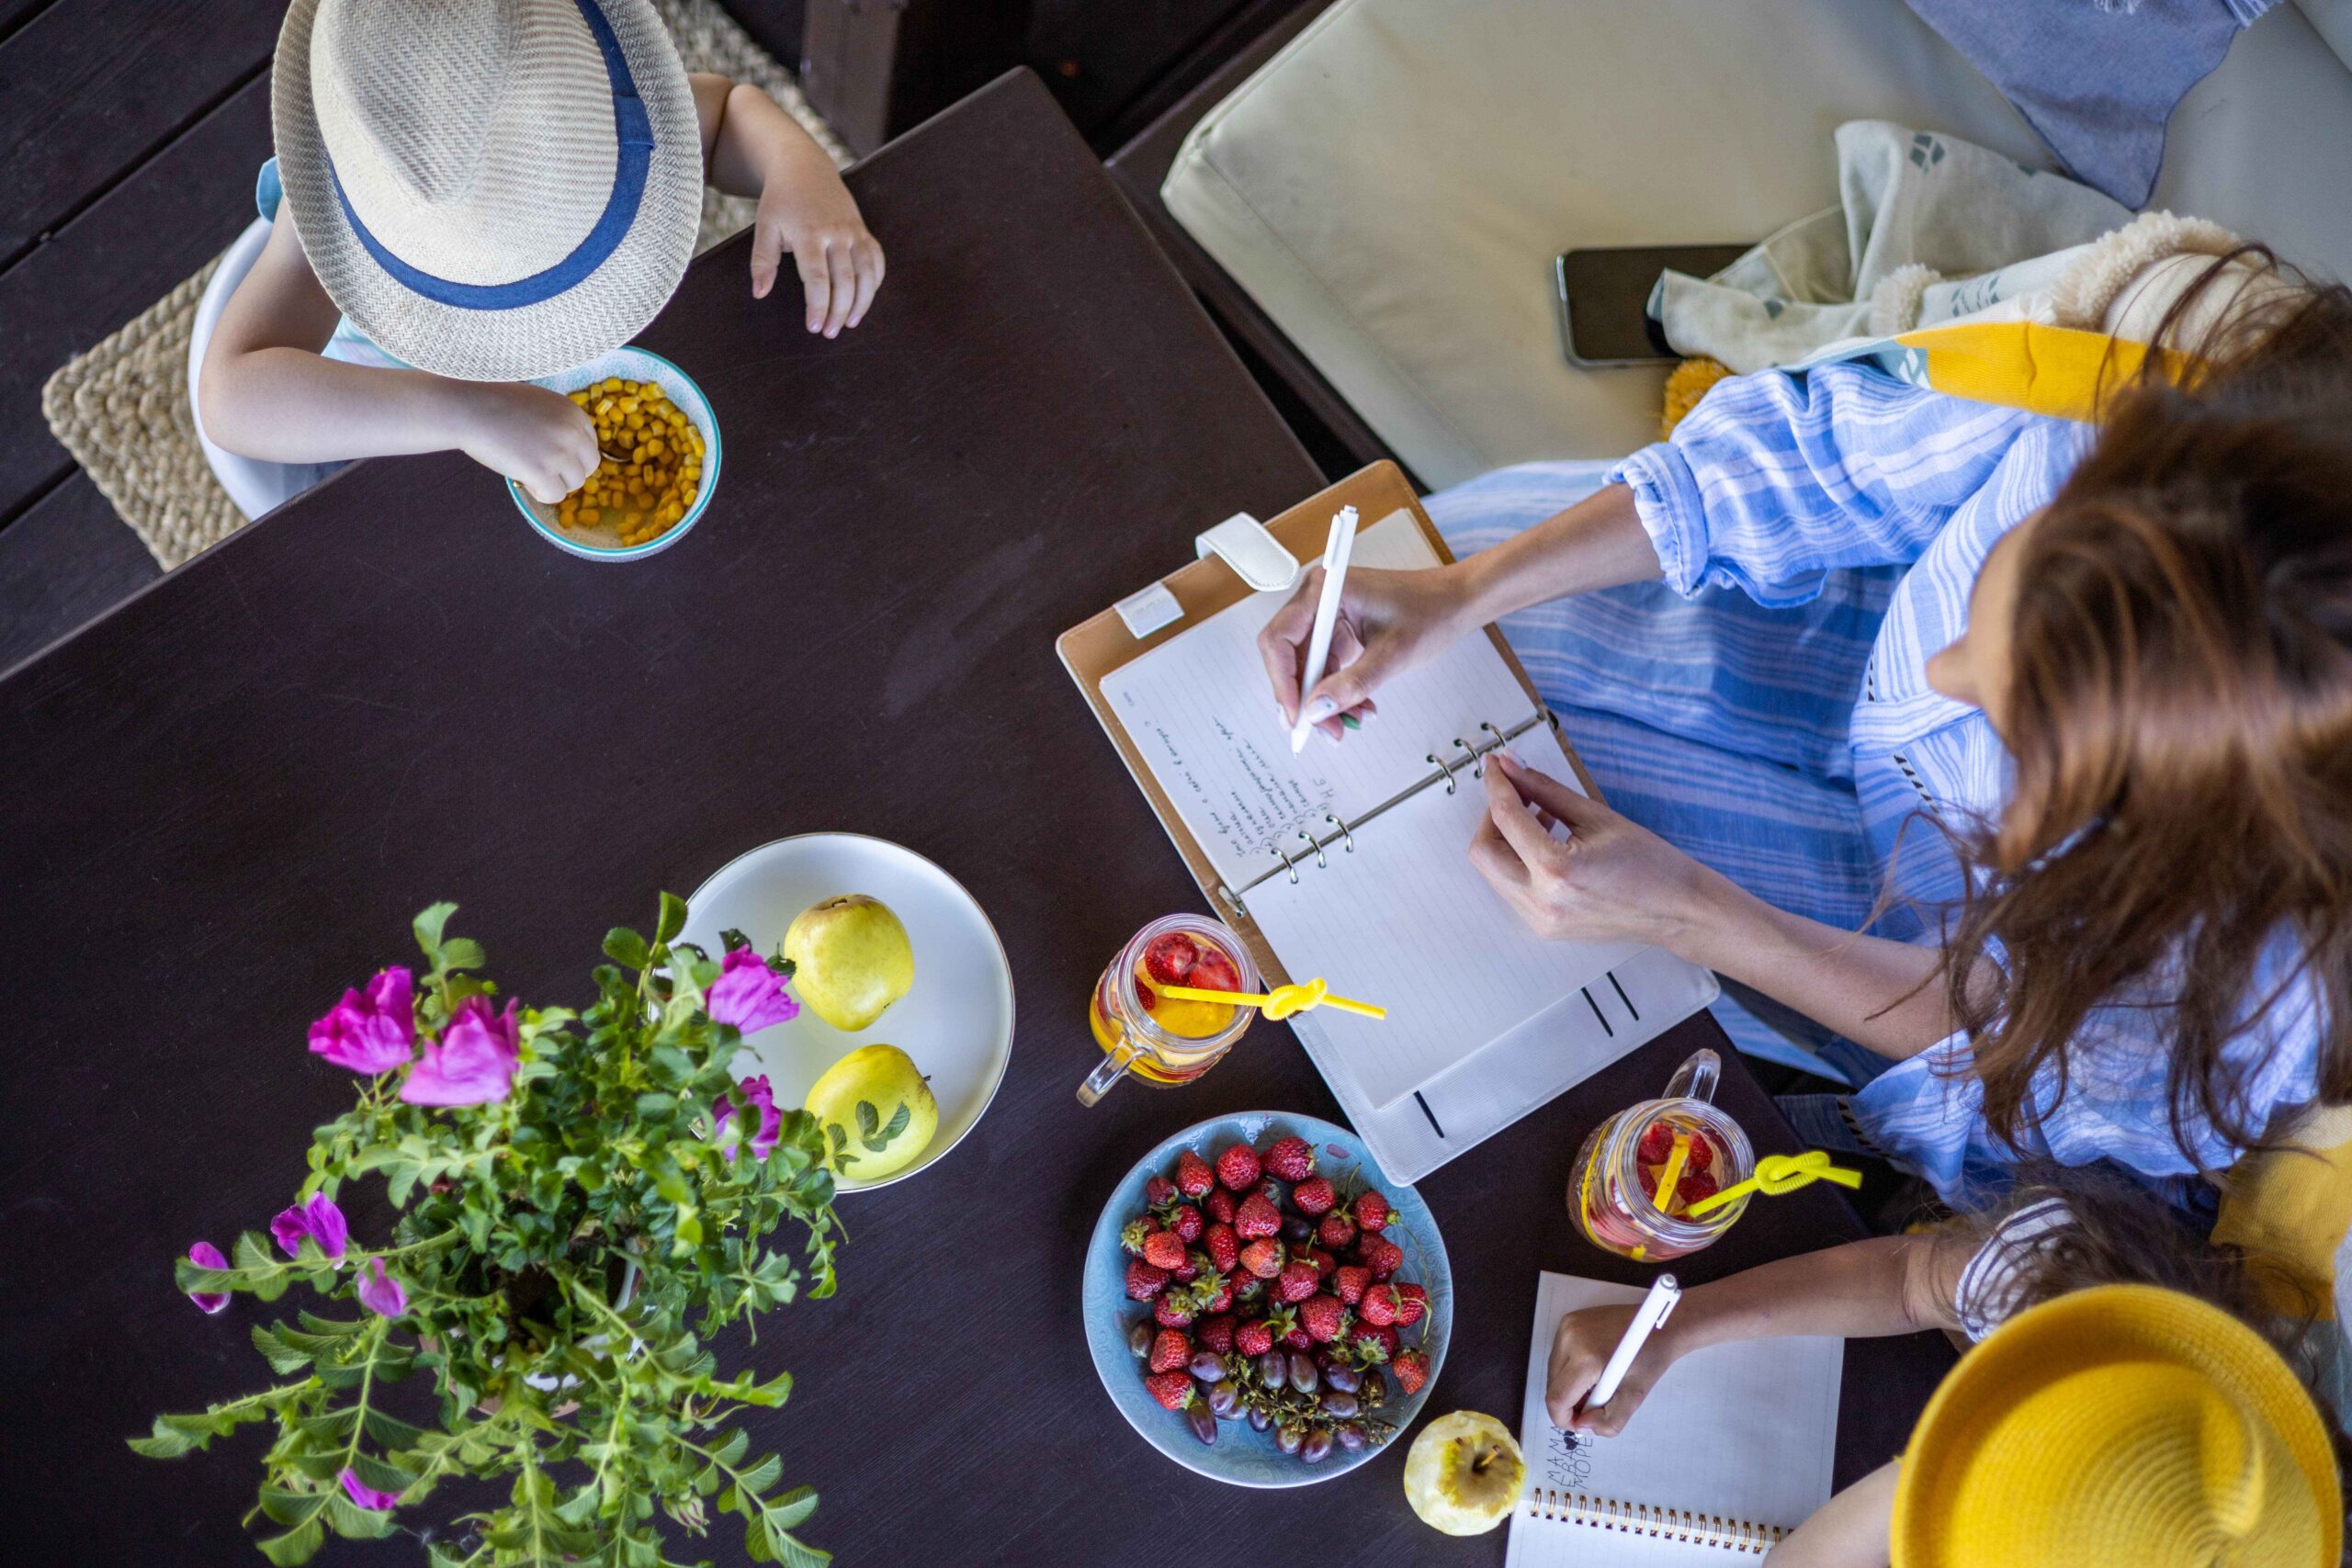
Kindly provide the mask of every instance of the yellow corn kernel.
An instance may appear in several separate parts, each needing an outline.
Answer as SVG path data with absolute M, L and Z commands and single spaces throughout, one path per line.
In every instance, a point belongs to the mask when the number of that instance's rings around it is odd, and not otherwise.
M 643 450 L 650 457 L 661 457 L 665 451 L 664 442 L 658 435 L 648 440 Z

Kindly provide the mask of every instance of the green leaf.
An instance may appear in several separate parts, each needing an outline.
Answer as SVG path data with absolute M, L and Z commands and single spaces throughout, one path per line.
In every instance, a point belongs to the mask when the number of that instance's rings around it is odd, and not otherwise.
M 739 1472 L 735 1479 L 736 1486 L 748 1494 L 747 1505 L 756 1504 L 758 1495 L 775 1484 L 781 1476 L 783 1467 L 780 1456 L 771 1452 L 749 1469 Z M 795 1519 L 786 1522 L 785 1529 L 798 1521 Z M 810 1498 L 810 1507 L 814 1506 L 813 1493 Z
M 414 936 L 425 956 L 437 962 L 447 922 L 458 907 L 456 903 L 445 901 L 434 904 L 417 915 L 413 922 Z
M 667 1121 L 674 1115 L 678 1106 L 676 1096 L 663 1092 L 646 1092 L 638 1096 L 636 1101 L 636 1112 L 640 1119 L 651 1122 Z
M 647 967 L 650 960 L 648 946 L 643 936 L 630 928 L 616 927 L 607 932 L 603 942 L 603 952 L 616 963 L 628 969 L 640 971 Z
M 767 1532 L 776 1560 L 789 1568 L 822 1568 L 832 1560 L 831 1553 L 808 1546 L 779 1529 L 771 1527 Z
M 365 1540 L 379 1539 L 389 1533 L 393 1526 L 390 1512 L 359 1507 L 344 1495 L 337 1494 L 329 1497 L 325 1510 L 326 1520 L 337 1535 L 349 1539 Z
M 885 1144 L 900 1135 L 906 1129 L 910 1120 L 910 1108 L 905 1101 L 900 1101 L 880 1135 Z
M 289 1374 L 308 1365 L 312 1359 L 312 1352 L 286 1343 L 277 1326 L 255 1325 L 251 1331 L 252 1342 L 276 1372 L 281 1375 Z
M 723 952 L 730 953 L 749 948 L 752 945 L 749 938 L 740 930 L 729 928 L 720 932 Z
M 318 1551 L 324 1540 L 324 1530 L 319 1519 L 315 1516 L 304 1524 L 280 1536 L 261 1540 L 255 1544 L 269 1561 L 279 1568 L 291 1568 L 305 1562 Z
M 363 1416 L 364 1430 L 368 1438 L 390 1451 L 399 1452 L 415 1448 L 430 1435 L 425 1430 L 376 1408 L 371 1404 Z
M 813 1488 L 804 1485 L 794 1488 L 773 1500 L 766 1506 L 765 1510 L 771 1529 L 790 1529 L 804 1522 L 815 1510 L 819 1498 Z
M 862 1139 L 867 1142 L 869 1147 L 875 1146 L 871 1141 L 876 1136 L 880 1124 L 880 1120 L 877 1111 L 870 1101 L 861 1100 L 856 1103 L 855 1113 Z
M 469 938 L 450 938 L 443 943 L 439 961 L 449 969 L 480 970 L 486 963 L 486 955 L 478 942 Z
M 688 908 L 685 901 L 675 895 L 665 891 L 661 896 L 660 911 L 655 940 L 656 946 L 669 942 L 683 931 L 688 918 Z

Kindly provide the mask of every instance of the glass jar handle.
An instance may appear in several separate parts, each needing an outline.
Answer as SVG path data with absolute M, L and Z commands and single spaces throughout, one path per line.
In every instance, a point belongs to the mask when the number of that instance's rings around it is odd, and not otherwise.
M 1077 1098 L 1081 1106 L 1091 1107 L 1128 1071 L 1137 1054 L 1123 1040 L 1109 1051 L 1077 1090 Z
M 1720 1077 L 1721 1058 L 1712 1048 L 1702 1048 L 1692 1055 L 1680 1065 L 1670 1078 L 1664 1094 L 1665 1099 L 1690 1099 L 1711 1104 Z

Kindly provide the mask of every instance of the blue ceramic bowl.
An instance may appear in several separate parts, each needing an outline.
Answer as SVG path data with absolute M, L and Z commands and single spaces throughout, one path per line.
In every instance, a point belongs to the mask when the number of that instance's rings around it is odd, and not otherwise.
M 1447 1256 L 1431 1216 L 1413 1188 L 1389 1185 L 1351 1132 L 1317 1118 L 1273 1112 L 1246 1112 L 1199 1122 L 1156 1145 L 1123 1179 L 1102 1213 L 1090 1245 L 1083 1280 L 1083 1313 L 1088 1342 L 1096 1370 L 1115 1405 L 1146 1441 L 1187 1469 L 1234 1484 L 1260 1488 L 1299 1487 L 1342 1473 L 1400 1444 L 1407 1429 L 1432 1393 L 1443 1363 L 1451 1325 L 1452 1287 Z M 1193 1434 L 1183 1416 L 1161 1407 L 1143 1385 L 1143 1364 L 1128 1350 L 1127 1335 L 1135 1322 L 1149 1319 L 1149 1304 L 1129 1301 L 1124 1285 L 1128 1257 L 1118 1241 L 1125 1222 L 1144 1212 L 1144 1184 L 1154 1175 L 1170 1176 L 1179 1152 L 1188 1148 L 1210 1161 L 1227 1145 L 1244 1141 L 1261 1150 L 1288 1134 L 1302 1137 L 1317 1148 L 1317 1172 L 1340 1185 L 1359 1169 L 1396 1211 L 1386 1232 L 1406 1252 L 1396 1280 L 1419 1282 L 1427 1292 L 1429 1311 L 1411 1331 L 1430 1359 L 1430 1376 L 1417 1396 L 1406 1397 L 1391 1378 L 1389 1399 L 1377 1415 L 1395 1426 L 1387 1443 L 1350 1453 L 1337 1448 L 1317 1466 L 1279 1452 L 1272 1432 L 1255 1432 L 1242 1419 L 1219 1422 L 1216 1444 L 1205 1447 Z
M 613 530 L 602 526 L 567 528 L 558 522 L 556 509 L 535 500 L 511 479 L 506 482 L 510 496 L 536 532 L 559 548 L 582 558 L 605 562 L 631 562 L 657 554 L 682 540 L 707 508 L 719 476 L 722 453 L 720 437 L 713 412 L 698 387 L 676 365 L 647 350 L 624 345 L 592 362 L 537 380 L 535 384 L 565 394 L 612 377 L 634 382 L 653 381 L 685 416 L 704 440 L 705 453 L 696 495 L 680 521 L 660 536 L 634 547 L 622 546 Z

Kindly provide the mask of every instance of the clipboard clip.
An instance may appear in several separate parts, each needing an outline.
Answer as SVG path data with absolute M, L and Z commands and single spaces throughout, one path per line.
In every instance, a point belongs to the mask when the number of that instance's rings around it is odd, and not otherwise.
M 1247 513 L 1238 513 L 1195 536 L 1196 557 L 1219 556 L 1253 592 L 1283 592 L 1294 585 L 1301 573 L 1301 563 L 1263 525 Z

